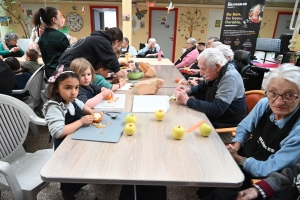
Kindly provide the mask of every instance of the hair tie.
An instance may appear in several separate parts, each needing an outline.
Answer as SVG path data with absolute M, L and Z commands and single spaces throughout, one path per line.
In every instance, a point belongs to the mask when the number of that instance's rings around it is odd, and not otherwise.
M 56 80 L 60 75 L 68 72 L 74 73 L 76 72 L 70 71 L 63 71 L 64 67 L 64 65 L 61 65 L 58 70 L 58 73 L 56 75 L 52 76 L 48 79 L 48 82 L 54 83 Z

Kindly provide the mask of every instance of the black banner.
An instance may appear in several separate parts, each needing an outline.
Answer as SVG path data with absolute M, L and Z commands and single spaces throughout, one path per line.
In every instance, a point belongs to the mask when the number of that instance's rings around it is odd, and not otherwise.
M 242 50 L 250 51 L 253 56 L 254 54 L 256 45 L 256 41 L 259 33 L 261 21 L 263 15 L 265 0 L 226 0 L 224 11 L 223 22 L 221 32 L 220 41 L 226 45 L 230 45 L 233 51 L 239 49 L 244 49 Z

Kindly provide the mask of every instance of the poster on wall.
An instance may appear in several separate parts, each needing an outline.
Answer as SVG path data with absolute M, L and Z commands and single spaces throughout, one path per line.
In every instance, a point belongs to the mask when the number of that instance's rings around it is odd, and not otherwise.
M 223 18 L 224 22 L 222 25 L 221 34 L 220 38 L 221 42 L 227 45 L 230 45 L 233 51 L 238 49 L 242 49 L 248 51 L 250 51 L 252 55 L 254 55 L 256 44 L 256 42 L 259 32 L 265 4 L 265 0 L 250 0 L 252 1 L 244 0 L 226 0 Z

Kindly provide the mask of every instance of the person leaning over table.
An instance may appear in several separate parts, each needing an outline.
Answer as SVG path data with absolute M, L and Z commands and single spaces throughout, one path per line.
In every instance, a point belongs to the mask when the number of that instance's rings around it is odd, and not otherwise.
M 141 57 L 145 58 L 149 57 L 150 58 L 154 58 L 158 56 L 158 52 L 160 49 L 161 48 L 157 45 L 156 44 L 156 39 L 152 38 L 151 37 L 148 41 L 148 43 L 144 48 L 139 50 L 137 53 L 137 57 Z M 162 51 L 162 55 L 163 57 L 163 53 Z
M 3 58 L 10 57 L 21 57 L 24 55 L 24 51 L 17 45 L 18 36 L 16 33 L 12 32 L 9 32 L 5 34 L 4 38 L 4 42 L 1 42 L 0 45 L 0 54 Z
M 176 67 L 177 68 L 182 68 L 190 66 L 196 60 L 197 60 L 199 53 L 196 47 L 196 40 L 193 38 L 189 38 L 186 43 L 186 50 L 181 56 L 174 64 Z
M 117 57 L 114 51 L 119 49 L 123 40 L 123 34 L 121 30 L 117 27 L 113 27 L 103 31 L 98 30 L 91 33 L 91 35 L 83 38 L 79 40 L 75 43 L 68 47 L 59 59 L 59 64 L 69 68 L 71 62 L 77 58 L 84 58 L 92 64 L 93 68 L 99 62 L 108 67 L 109 70 L 111 70 L 119 76 L 127 76 L 127 70 L 121 70 Z
M 215 128 L 221 128 L 237 126 L 240 121 L 246 116 L 246 107 L 243 81 L 241 75 L 236 70 L 234 66 L 228 62 L 224 55 L 220 50 L 214 48 L 210 48 L 205 50 L 198 56 L 198 65 L 200 68 L 200 75 L 206 79 L 198 85 L 186 89 L 180 86 L 175 89 L 176 101 L 180 104 L 182 104 L 199 111 L 205 113 Z M 196 98 L 188 97 L 190 96 L 194 96 Z
M 198 195 L 201 200 L 212 200 L 235 199 L 239 191 L 252 187 L 251 184 L 251 179 L 256 178 L 261 178 L 269 176 L 272 172 L 276 172 L 297 163 L 300 163 L 300 111 L 299 107 L 300 99 L 300 69 L 291 64 L 285 64 L 271 71 L 262 85 L 266 92 L 266 97 L 260 100 L 246 118 L 241 121 L 237 127 L 235 139 L 231 140 L 233 144 L 229 144 L 228 148 L 233 158 L 240 166 L 245 176 L 245 179 L 242 186 L 238 188 L 218 188 L 211 191 L 207 188 L 198 190 Z
M 272 172 L 267 178 L 260 181 L 256 183 L 250 188 L 239 192 L 236 200 L 249 200 L 263 198 L 263 199 L 278 200 L 296 200 L 300 198 L 300 164 L 295 164 L 291 167 L 284 168 L 281 172 Z

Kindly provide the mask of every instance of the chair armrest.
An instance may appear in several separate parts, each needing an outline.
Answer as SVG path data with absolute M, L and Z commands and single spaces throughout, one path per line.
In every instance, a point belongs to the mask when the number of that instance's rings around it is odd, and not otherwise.
M 236 132 L 236 127 L 232 127 L 228 128 L 219 128 L 215 129 L 217 133 L 225 133 L 232 132 Z
M 19 183 L 12 169 L 12 168 L 9 163 L 1 161 L 0 162 L 0 173 L 4 174 L 4 175 L 9 186 L 14 196 L 14 199 L 24 199 L 23 193 Z
M 39 117 L 35 115 L 33 116 L 34 115 L 30 115 L 31 121 L 35 124 L 39 125 L 46 126 L 46 124 L 45 119 Z
M 25 89 L 21 90 L 12 90 L 12 94 L 22 94 L 26 92 L 28 90 L 23 90 Z

